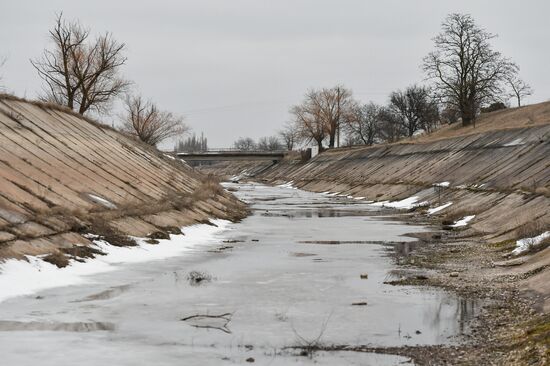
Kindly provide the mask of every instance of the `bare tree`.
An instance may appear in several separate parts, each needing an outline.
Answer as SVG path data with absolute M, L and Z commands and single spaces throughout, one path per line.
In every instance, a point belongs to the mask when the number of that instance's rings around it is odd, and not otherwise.
M 31 61 L 31 63 L 45 83 L 44 91 L 41 99 L 63 105 L 82 114 L 90 110 L 102 112 L 108 108 L 113 98 L 121 94 L 127 89 L 129 82 L 119 76 L 119 68 L 126 63 L 126 59 L 123 55 L 125 45 L 116 41 L 109 32 L 90 42 L 90 31 L 77 22 L 66 22 L 60 13 L 53 28 L 49 33 L 50 39 L 53 43 L 53 49 L 45 49 L 41 58 Z
M 447 104 L 443 106 L 441 111 L 440 116 L 442 122 L 450 124 L 454 123 L 458 121 L 460 117 L 460 112 L 456 107 L 456 106 L 449 104 Z
M 421 129 L 431 132 L 435 127 L 439 120 L 439 113 L 437 105 L 430 95 L 430 91 L 424 87 L 416 85 L 412 85 L 403 91 L 398 91 L 391 93 L 389 107 L 399 119 L 399 121 L 407 132 L 407 134 L 410 138 L 416 132 Z
M 183 121 L 183 117 L 176 116 L 169 112 L 159 110 L 157 106 L 150 101 L 144 101 L 142 97 L 138 95 L 137 96 L 127 95 L 124 101 L 126 112 L 123 121 L 122 130 L 136 137 L 147 144 L 154 146 L 166 139 L 182 135 L 188 132 L 189 128 Z
M 293 150 L 294 146 L 298 143 L 299 138 L 297 129 L 295 125 L 291 123 L 287 123 L 281 131 L 279 131 L 279 135 L 284 143 L 285 146 L 288 151 Z
M 351 115 L 350 109 L 353 108 L 353 101 L 351 91 L 341 86 L 337 86 L 329 89 L 325 88 L 317 93 L 317 98 L 312 99 L 318 102 L 321 110 L 321 114 L 326 127 L 329 139 L 329 148 L 333 148 L 336 142 L 339 147 L 340 141 L 340 127 L 345 121 L 346 117 Z
M 380 115 L 383 107 L 371 102 L 360 106 L 358 105 L 354 108 L 352 116 L 346 119 L 346 122 L 344 126 L 348 136 L 347 144 L 350 145 L 358 143 L 368 145 L 372 145 L 377 137 L 378 137 L 380 124 Z
M 351 91 L 340 86 L 331 88 L 326 88 L 319 90 L 311 90 L 307 92 L 303 102 L 299 105 L 292 107 L 290 112 L 293 116 L 293 120 L 298 132 L 298 136 L 307 142 L 311 141 L 315 141 L 319 148 L 319 152 L 323 150 L 323 142 L 328 136 L 330 149 L 339 143 L 340 135 L 340 126 L 345 123 L 346 118 L 351 117 L 354 104 Z
M 233 144 L 234 148 L 240 150 L 244 151 L 248 151 L 255 150 L 256 148 L 256 144 L 254 140 L 252 138 L 248 137 L 239 137 Z
M 320 152 L 324 151 L 323 142 L 327 136 L 327 132 L 319 104 L 313 101 L 311 97 L 315 97 L 315 93 L 311 92 L 307 94 L 305 99 L 302 104 L 291 107 L 290 113 L 294 116 L 293 117 L 298 137 L 306 143 L 314 141 L 318 147 L 318 151 Z
M 516 75 L 511 75 L 507 78 L 507 82 L 511 90 L 510 97 L 516 99 L 518 107 L 520 107 L 522 98 L 533 94 L 533 90 L 530 85 L 526 83 Z
M 394 142 L 398 140 L 407 135 L 407 131 L 404 129 L 403 125 L 400 121 L 400 119 L 391 109 L 387 107 L 382 107 L 379 113 L 379 135 L 381 140 L 387 142 Z
M 194 133 L 192 136 L 186 138 L 185 140 L 181 139 L 175 144 L 174 149 L 175 152 L 201 152 L 208 151 L 208 144 L 207 139 L 202 132 L 201 135 L 197 137 Z
M 503 94 L 503 84 L 509 76 L 517 72 L 517 66 L 498 52 L 492 49 L 490 42 L 496 36 L 477 26 L 470 15 L 454 13 L 449 15 L 442 24 L 442 32 L 434 38 L 435 50 L 425 57 L 423 67 L 428 77 L 435 81 L 434 89 L 443 102 L 454 105 L 460 112 L 463 126 L 467 126 L 475 122 L 476 115 L 480 107 L 493 101 Z
M 270 136 L 268 137 L 263 137 L 258 140 L 257 147 L 258 150 L 267 151 L 276 151 L 283 150 L 283 147 L 280 141 L 277 136 Z

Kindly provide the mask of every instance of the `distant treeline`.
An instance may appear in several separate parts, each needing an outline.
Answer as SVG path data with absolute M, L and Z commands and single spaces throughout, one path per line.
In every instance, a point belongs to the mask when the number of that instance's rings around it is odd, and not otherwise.
M 208 151 L 208 146 L 207 139 L 202 132 L 199 138 L 195 134 L 183 140 L 179 140 L 175 145 L 174 150 L 176 152 L 197 152 Z

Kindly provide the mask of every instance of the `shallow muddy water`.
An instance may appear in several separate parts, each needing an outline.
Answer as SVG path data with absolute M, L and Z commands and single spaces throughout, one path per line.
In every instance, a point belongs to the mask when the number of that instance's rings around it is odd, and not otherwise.
M 450 343 L 464 331 L 464 322 L 475 314 L 476 305 L 439 290 L 414 287 L 396 287 L 384 284 L 395 268 L 388 254 L 389 244 L 413 241 L 402 234 L 423 231 L 421 227 L 403 224 L 382 218 L 373 207 L 356 200 L 331 197 L 288 188 L 246 184 L 231 184 L 239 197 L 251 204 L 252 216 L 218 233 L 207 243 L 176 257 L 136 264 L 123 265 L 117 271 L 95 274 L 87 284 L 50 289 L 30 296 L 14 298 L 0 303 L 0 351 L 2 365 L 202 365 L 247 364 L 247 359 L 261 365 L 388 365 L 409 364 L 408 359 L 395 356 L 348 352 L 318 352 L 309 357 L 299 356 L 299 352 L 288 348 L 307 344 L 391 346 Z

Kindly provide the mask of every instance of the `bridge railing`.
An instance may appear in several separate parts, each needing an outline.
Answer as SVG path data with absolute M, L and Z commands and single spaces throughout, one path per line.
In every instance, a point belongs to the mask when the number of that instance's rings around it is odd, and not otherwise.
M 245 150 L 234 148 L 211 148 L 202 151 L 186 152 L 177 152 L 177 154 L 196 154 L 219 153 L 234 153 L 255 154 L 283 154 L 289 152 L 286 150 L 260 150 L 256 149 L 252 150 Z

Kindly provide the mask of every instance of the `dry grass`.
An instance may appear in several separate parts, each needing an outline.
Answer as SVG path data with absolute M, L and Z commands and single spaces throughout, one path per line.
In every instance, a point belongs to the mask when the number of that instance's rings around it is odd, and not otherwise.
M 481 133 L 491 131 L 528 127 L 539 125 L 550 124 L 550 101 L 516 108 L 510 108 L 480 115 L 476 122 L 475 127 L 463 127 L 459 122 L 449 125 L 445 125 L 428 135 L 424 135 L 414 139 L 410 142 L 426 142 L 455 137 Z
M 68 255 L 76 259 L 87 258 L 92 258 L 98 255 L 105 255 L 105 253 L 100 250 L 93 247 L 81 245 L 77 245 L 69 248 L 61 248 L 60 251 L 67 255 Z
M 103 240 L 114 246 L 124 247 L 133 246 L 137 246 L 136 241 L 132 238 L 122 233 L 118 230 L 111 226 L 108 221 L 101 217 L 94 217 L 91 222 L 90 232 L 99 236 Z
M 94 119 L 84 115 L 82 115 L 75 111 L 67 107 L 63 106 L 53 103 L 34 100 L 29 100 L 9 94 L 4 93 L 0 93 L 0 101 L 11 101 L 24 102 L 36 106 L 45 110 L 52 110 L 57 111 L 71 115 L 84 120 L 89 123 L 99 128 L 107 129 L 109 130 L 119 132 L 109 125 L 103 124 Z
M 69 265 L 69 259 L 62 253 L 57 251 L 57 252 L 52 253 L 42 258 L 44 261 L 57 266 L 59 268 L 63 268 Z

